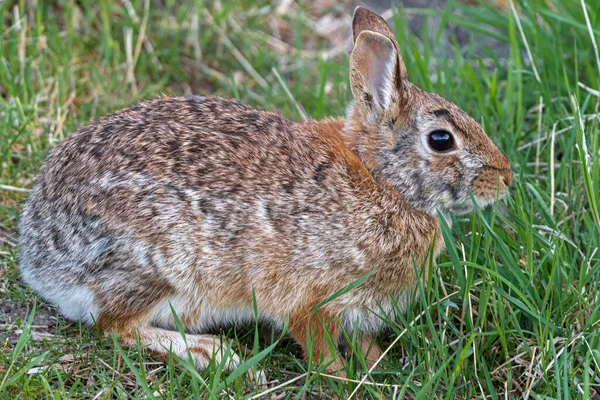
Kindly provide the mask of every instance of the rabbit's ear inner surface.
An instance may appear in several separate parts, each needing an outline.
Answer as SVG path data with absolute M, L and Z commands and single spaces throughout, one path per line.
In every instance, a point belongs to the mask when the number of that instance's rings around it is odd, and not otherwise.
M 360 33 L 356 39 L 354 47 L 350 56 L 350 78 L 351 88 L 357 103 L 361 105 L 367 110 L 377 114 L 387 111 L 402 93 L 402 83 L 399 76 L 398 65 L 400 61 L 396 45 L 386 36 L 372 31 L 365 30 Z

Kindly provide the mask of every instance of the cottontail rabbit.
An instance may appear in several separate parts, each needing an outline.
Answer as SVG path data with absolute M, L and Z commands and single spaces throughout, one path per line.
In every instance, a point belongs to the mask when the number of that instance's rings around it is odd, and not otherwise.
M 254 319 L 253 298 L 257 299 L 260 318 L 280 324 L 289 317 L 289 333 L 306 350 L 307 332 L 313 337 L 316 361 L 322 356 L 336 358 L 332 370 L 342 366 L 327 344 L 325 329 L 336 343 L 342 329 L 359 329 L 366 346 L 383 323 L 373 310 L 391 310 L 393 295 L 400 304 L 416 282 L 413 261 L 423 266 L 432 247 L 436 255 L 442 247 L 437 211 L 465 213 L 473 209 L 469 189 L 482 207 L 505 193 L 512 180 L 512 166 L 475 121 L 455 105 L 410 83 L 394 35 L 383 19 L 365 8 L 356 8 L 353 21 L 354 47 L 350 56 L 350 81 L 355 100 L 348 108 L 347 119 L 295 122 L 277 113 L 257 110 L 237 101 L 211 97 L 160 98 L 105 116 L 68 137 L 49 154 L 23 211 L 20 228 L 21 270 L 23 279 L 46 300 L 59 307 L 65 317 L 96 324 L 106 332 L 113 330 L 124 344 L 136 344 L 136 338 L 154 354 L 168 359 L 168 348 L 185 359 L 190 351 L 197 368 L 203 370 L 214 356 L 219 363 L 223 346 L 215 336 L 203 334 L 207 329 Z M 320 321 L 312 309 L 333 293 L 371 272 L 365 282 L 319 308 Z M 175 326 L 171 304 L 188 333 L 186 343 Z M 233 369 L 240 359 L 233 355 L 227 363 Z M 372 346 L 368 358 L 376 358 L 378 350 Z

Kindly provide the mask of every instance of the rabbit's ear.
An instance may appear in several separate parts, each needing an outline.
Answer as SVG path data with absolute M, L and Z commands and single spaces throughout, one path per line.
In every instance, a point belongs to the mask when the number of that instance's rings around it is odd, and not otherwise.
M 407 78 L 406 68 L 401 55 L 400 48 L 393 31 L 383 18 L 369 9 L 358 6 L 354 11 L 352 24 L 353 38 L 353 43 L 356 44 L 358 36 L 364 31 L 370 31 L 381 34 L 385 36 L 392 41 L 396 49 L 398 59 L 397 64 L 397 76 L 399 86 L 402 80 L 408 79 Z
M 352 24 L 353 38 L 355 44 L 358 36 L 361 32 L 367 30 L 382 34 L 383 35 L 394 41 L 395 35 L 387 23 L 382 17 L 366 8 L 359 6 L 354 11 Z
M 389 109 L 393 103 L 401 94 L 401 79 L 398 68 L 399 58 L 397 48 L 393 42 L 385 35 L 371 31 L 365 30 L 358 35 L 355 41 L 355 45 L 350 56 L 350 78 L 351 88 L 357 103 L 361 104 L 365 109 L 378 114 Z

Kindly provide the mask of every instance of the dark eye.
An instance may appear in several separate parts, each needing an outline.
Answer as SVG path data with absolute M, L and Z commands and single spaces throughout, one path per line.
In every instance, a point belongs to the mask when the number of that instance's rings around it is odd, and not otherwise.
M 432 149 L 439 152 L 444 152 L 449 150 L 454 147 L 454 141 L 452 135 L 448 132 L 444 130 L 437 130 L 430 133 L 429 138 L 429 144 Z

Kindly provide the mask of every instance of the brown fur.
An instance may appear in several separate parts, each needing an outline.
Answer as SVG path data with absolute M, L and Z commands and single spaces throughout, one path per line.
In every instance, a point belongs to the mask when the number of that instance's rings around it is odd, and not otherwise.
M 115 332 L 127 346 L 139 342 L 164 360 L 169 358 L 168 350 L 185 359 L 189 350 L 198 369 L 206 368 L 214 355 L 219 363 L 228 344 L 203 331 L 252 318 L 253 300 L 258 302 L 259 318 L 280 325 L 289 316 L 289 331 L 308 356 L 307 335 L 314 342 L 314 360 L 334 360 L 329 369 L 338 370 L 344 366 L 325 340 L 329 334 L 336 348 L 342 329 L 352 330 L 358 320 L 362 347 L 370 364 L 379 357 L 380 350 L 371 339 L 381 327 L 381 319 L 371 311 L 392 312 L 392 302 L 403 306 L 432 250 L 434 257 L 443 249 L 437 212 L 469 212 L 468 188 L 485 204 L 504 194 L 513 177 L 509 162 L 474 121 L 455 105 L 410 84 L 393 33 L 381 18 L 366 9 L 357 8 L 353 22 L 355 45 L 350 61 L 351 84 L 355 99 L 346 119 L 294 122 L 276 113 L 257 110 L 236 101 L 217 98 L 163 98 L 139 104 L 107 116 L 76 132 L 51 151 L 21 218 L 21 268 L 24 280 L 43 296 L 60 307 L 68 318 L 96 321 L 101 329 Z M 427 147 L 427 135 L 438 128 L 450 131 L 457 147 L 441 154 Z M 370 272 L 368 281 L 315 310 L 325 299 Z M 170 307 L 176 311 L 188 335 L 185 342 L 176 329 Z M 240 359 L 233 353 L 225 366 L 235 368 Z

